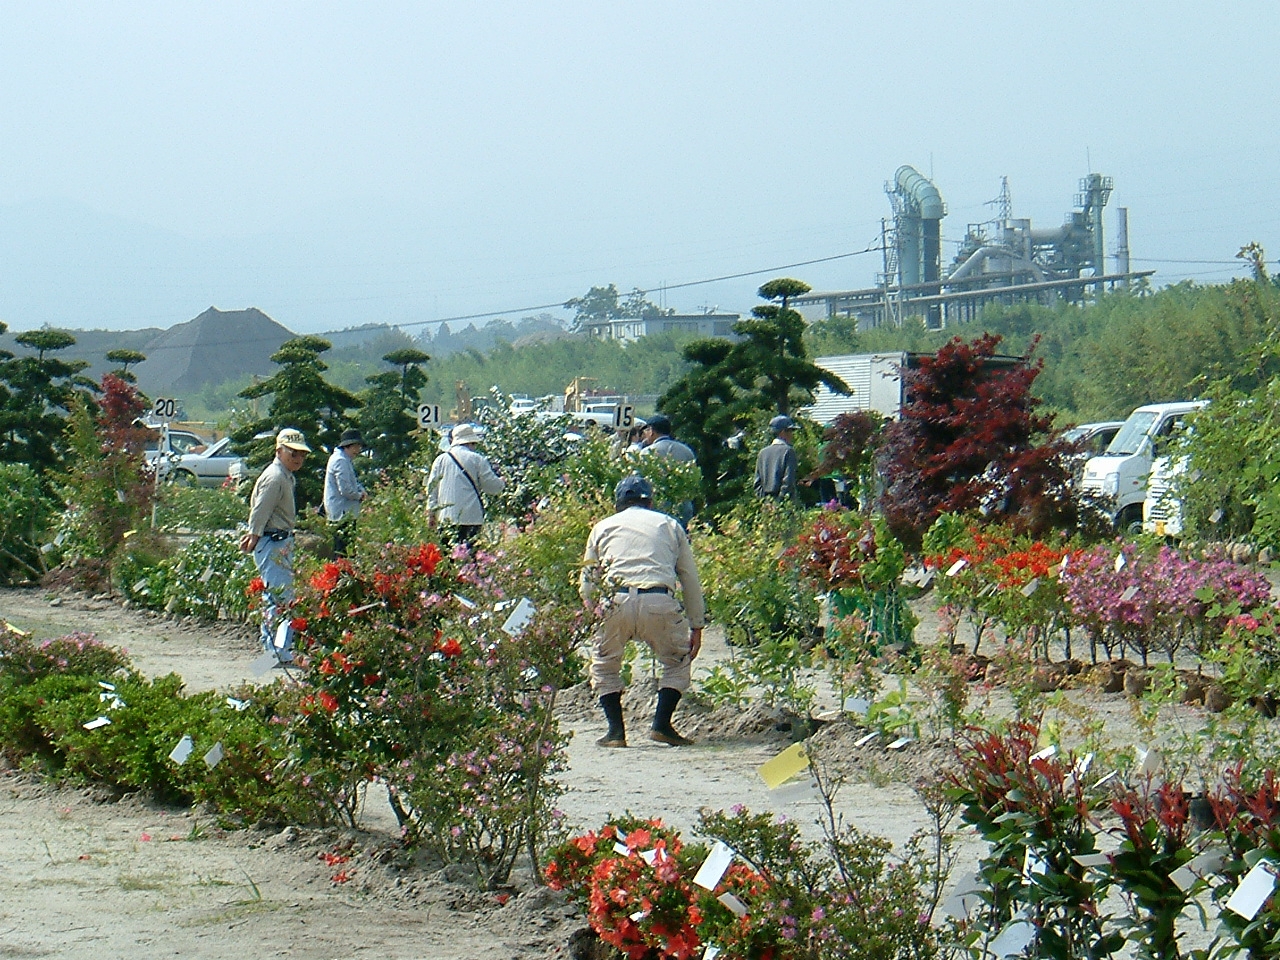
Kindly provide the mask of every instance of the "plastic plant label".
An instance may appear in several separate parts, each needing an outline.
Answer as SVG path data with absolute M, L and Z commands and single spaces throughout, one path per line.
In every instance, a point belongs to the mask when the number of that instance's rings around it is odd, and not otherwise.
M 1138 751 L 1138 763 L 1136 771 L 1136 775 L 1141 777 L 1155 775 L 1162 767 L 1162 755 L 1156 748 L 1151 749 Z
M 1039 587 L 1040 582 L 1038 578 L 1034 578 L 1024 585 L 1020 592 L 1025 597 L 1031 597 Z
M 116 689 L 115 685 L 104 681 L 98 681 L 98 685 L 104 690 L 114 692 Z
M 1048 866 L 1045 860 L 1040 857 L 1030 849 L 1026 849 L 1024 853 L 1023 877 L 1028 880 L 1035 875 L 1047 873 Z
M 945 575 L 949 577 L 955 576 L 967 566 L 967 560 L 963 558 L 957 560 L 946 570 Z
M 285 650 L 288 646 L 292 631 L 290 620 L 286 617 L 278 626 L 275 632 L 273 643 L 274 647 L 278 650 Z
M 929 569 L 919 576 L 917 583 L 921 588 L 928 587 L 935 577 L 935 570 Z
M 1056 754 L 1056 746 L 1050 745 L 1029 757 L 1030 761 L 1046 760 L 1052 757 Z
M 1119 598 L 1121 602 L 1128 602 L 1133 600 L 1137 595 L 1140 589 L 1135 585 L 1131 585 L 1121 594 Z
M 759 767 L 758 772 L 769 789 L 773 790 L 802 771 L 808 768 L 808 758 L 802 743 L 795 743 Z
M 843 711 L 865 717 L 869 711 L 870 701 L 863 697 L 846 697 L 843 703 Z
M 350 608 L 347 612 L 347 616 L 354 616 L 368 611 L 381 605 L 381 601 L 375 601 L 359 606 Z
M 222 744 L 218 741 L 203 757 L 203 761 L 210 770 L 216 767 L 219 762 L 224 758 L 225 754 Z
M 721 952 L 720 948 L 712 944 L 708 943 L 702 955 L 702 960 L 715 960 Z
M 794 779 L 773 791 L 773 801 L 778 804 L 796 804 L 816 800 L 818 796 L 818 783 L 810 777 L 804 780 Z
M 630 916 L 630 920 L 635 923 L 638 923 L 643 920 L 649 915 L 649 911 L 645 910 L 641 910 L 633 913 Z
M 619 842 L 615 842 L 614 847 L 614 851 L 620 855 L 625 857 L 630 855 L 630 848 L 625 843 Z
M 914 742 L 914 738 L 906 736 L 904 736 L 895 740 L 887 745 L 885 749 L 897 751 L 904 749 L 909 744 Z
M 859 748 L 865 746 L 879 737 L 879 732 L 873 731 L 858 739 L 860 740 L 855 741 L 854 746 Z
M 1003 958 L 1021 954 L 1034 939 L 1036 931 L 1035 925 L 1026 919 L 1015 919 L 1005 926 L 991 943 L 989 948 L 994 957 Z
M 241 700 L 228 696 L 226 700 L 227 705 L 233 708 L 235 711 L 240 712 L 247 708 L 250 702 Z
M 1270 861 L 1262 860 L 1244 877 L 1235 891 L 1225 904 L 1225 908 L 1243 917 L 1247 920 L 1252 920 L 1273 892 L 1277 878 L 1272 871 L 1277 868 Z
M 95 719 L 85 723 L 82 725 L 85 730 L 94 730 L 111 724 L 111 721 L 108 717 L 100 716 Z
M 501 629 L 510 636 L 515 637 L 521 633 L 532 618 L 537 608 L 526 598 L 521 598 L 515 609 L 503 624 Z
M 1116 573 L 1123 569 L 1127 562 L 1124 554 L 1120 552 L 1117 556 L 1113 565 Z
M 666 859 L 666 855 L 661 848 L 657 848 L 640 852 L 639 856 L 648 865 L 652 867 Z
M 473 601 L 460 595 L 455 593 L 454 598 L 458 603 L 466 609 L 471 610 L 477 609 L 477 604 Z
M 212 565 L 209 565 L 199 578 L 199 582 L 203 584 L 207 584 L 213 576 L 215 571 Z
M 1113 770 L 1097 780 L 1094 784 L 1094 788 L 1104 785 L 1114 779 L 1118 776 L 1118 771 Z
M 1223 511 L 1219 508 L 1216 508 L 1210 515 L 1208 519 L 1211 523 L 1216 524 L 1220 522 L 1224 515 Z
M 693 879 L 693 883 L 710 891 L 717 885 L 730 865 L 735 855 L 734 851 L 721 841 L 717 840 L 712 847 Z
M 746 916 L 748 912 L 747 906 L 738 898 L 732 893 L 727 892 L 716 898 L 725 906 L 739 918 Z
M 1108 854 L 1102 853 L 1096 853 L 1094 854 L 1086 854 L 1074 856 L 1073 859 L 1079 865 L 1086 868 L 1102 868 L 1110 865 L 1110 858 Z
M 183 765 L 189 757 L 193 750 L 193 741 L 190 735 L 184 735 L 170 752 L 168 756 L 175 763 L 179 765 Z

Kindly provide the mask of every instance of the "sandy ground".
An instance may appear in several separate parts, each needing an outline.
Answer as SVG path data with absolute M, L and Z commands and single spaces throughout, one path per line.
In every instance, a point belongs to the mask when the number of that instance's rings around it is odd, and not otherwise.
M 0 957 L 54 956 L 76 960 L 147 956 L 349 958 L 528 958 L 569 956 L 568 939 L 583 923 L 559 896 L 530 883 L 526 873 L 506 903 L 421 869 L 394 846 L 395 822 L 377 788 L 370 788 L 359 835 L 304 829 L 223 832 L 197 812 L 157 808 L 136 797 L 105 803 L 87 791 L 58 790 L 11 770 L 0 773 L 0 850 L 9 878 L 0 905 Z M 815 800 L 796 790 L 770 794 L 756 768 L 792 742 L 766 710 L 750 710 L 734 735 L 699 736 L 720 720 L 687 708 L 677 713 L 677 726 L 701 741 L 694 748 L 674 749 L 645 739 L 651 686 L 640 680 L 628 694 L 632 747 L 605 751 L 594 744 L 603 724 L 585 690 L 566 691 L 561 712 L 566 727 L 574 732 L 562 807 L 573 824 L 596 828 L 617 812 L 656 815 L 683 829 L 692 827 L 700 808 L 725 809 L 737 804 L 778 812 L 810 825 L 820 810 Z M 178 672 L 192 690 L 223 688 L 254 679 L 249 668 L 258 653 L 252 629 L 241 625 L 202 626 L 123 609 L 109 600 L 0 589 L 0 617 L 44 637 L 89 630 L 105 643 L 125 648 L 140 670 L 155 675 Z M 936 769 L 945 748 L 913 745 L 892 754 L 880 743 L 852 749 L 845 738 L 838 749 L 857 773 L 839 794 L 837 807 L 851 825 L 902 842 L 928 821 L 906 780 Z M 1090 703 L 1090 710 L 1122 725 L 1129 712 L 1121 697 Z M 718 632 L 710 630 L 703 662 L 711 664 L 728 653 Z M 968 834 L 961 840 L 968 859 L 977 853 L 977 839 Z M 348 863 L 327 866 L 322 854 L 352 855 Z M 928 621 L 916 636 L 932 640 Z M 349 880 L 332 881 L 343 870 Z

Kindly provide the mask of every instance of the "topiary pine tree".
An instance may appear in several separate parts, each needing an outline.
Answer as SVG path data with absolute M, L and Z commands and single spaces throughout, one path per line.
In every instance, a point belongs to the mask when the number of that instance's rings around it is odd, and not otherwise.
M 417 428 L 416 410 L 422 389 L 429 380 L 421 368 L 430 358 L 428 354 L 411 347 L 385 354 L 382 361 L 400 368 L 400 372 L 386 371 L 371 375 L 365 381 L 371 385 L 362 395 L 363 405 L 358 419 L 360 428 L 368 446 L 373 450 L 374 463 L 381 469 L 391 469 L 403 465 L 417 448 L 417 441 L 413 433 Z
M 848 392 L 843 380 L 809 361 L 803 341 L 804 321 L 800 314 L 785 306 L 786 300 L 810 289 L 801 281 L 782 278 L 760 287 L 761 298 L 781 300 L 783 305 L 773 304 L 753 308 L 753 318 L 736 322 L 733 329 L 740 339 L 733 341 L 720 339 L 692 341 L 682 352 L 693 368 L 659 399 L 658 408 L 671 417 L 681 438 L 695 450 L 704 479 L 704 497 L 710 507 L 737 500 L 748 491 L 755 454 L 744 445 L 725 446 L 729 437 L 758 430 L 772 415 L 789 412 L 812 401 L 817 386 L 824 383 L 836 392 Z
M 1002 338 L 986 333 L 970 344 L 956 337 L 931 357 L 922 357 L 916 369 L 903 371 L 905 401 L 899 419 L 887 426 L 878 464 L 886 485 L 879 504 L 893 532 L 909 549 L 918 549 L 924 533 L 941 512 L 974 513 L 1037 535 L 1053 528 L 1072 528 L 1081 524 L 1081 507 L 1074 491 L 1064 445 L 1048 440 L 1053 418 L 1034 413 L 1040 402 L 1030 390 L 1044 363 L 1030 359 L 1035 344 L 1011 365 L 992 362 Z
M 135 350 L 125 349 L 112 349 L 104 355 L 109 362 L 121 364 L 120 368 L 112 371 L 112 374 L 127 382 L 136 384 L 136 376 L 128 370 L 130 365 L 144 362 L 147 358 L 145 354 Z
M 301 336 L 285 342 L 270 359 L 280 367 L 272 376 L 241 391 L 239 396 L 253 400 L 270 395 L 272 399 L 267 415 L 240 425 L 231 432 L 234 443 L 252 468 L 263 469 L 274 456 L 274 436 L 283 427 L 293 427 L 302 431 L 314 453 L 305 467 L 297 473 L 297 501 L 299 508 L 321 502 L 326 451 L 331 450 L 349 421 L 347 411 L 359 408 L 363 403 L 355 394 L 327 382 L 322 373 L 329 368 L 319 355 L 331 349 L 331 342 L 317 336 Z
M 14 338 L 18 343 L 36 351 L 34 356 L 0 357 L 0 377 L 6 389 L 0 396 L 0 460 L 26 463 L 47 481 L 49 475 L 61 469 L 66 451 L 66 418 L 77 397 L 92 406 L 92 394 L 98 387 L 93 381 L 79 374 L 90 364 L 83 360 L 68 361 L 46 355 L 75 345 L 75 337 L 64 331 L 45 329 L 20 333 Z

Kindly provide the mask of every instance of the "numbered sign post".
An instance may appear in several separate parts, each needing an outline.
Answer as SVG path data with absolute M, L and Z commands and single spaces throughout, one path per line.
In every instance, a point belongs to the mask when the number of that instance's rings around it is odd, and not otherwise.
M 423 430 L 434 428 L 439 426 L 441 422 L 441 409 L 439 404 L 418 404 L 417 411 L 417 419 L 418 427 Z
M 155 419 L 166 423 L 177 418 L 178 402 L 176 398 L 169 398 L 159 397 L 154 400 L 152 414 Z
M 613 424 L 615 431 L 620 431 L 630 430 L 634 425 L 635 420 L 634 413 L 634 406 L 630 404 L 617 404 L 614 411 Z

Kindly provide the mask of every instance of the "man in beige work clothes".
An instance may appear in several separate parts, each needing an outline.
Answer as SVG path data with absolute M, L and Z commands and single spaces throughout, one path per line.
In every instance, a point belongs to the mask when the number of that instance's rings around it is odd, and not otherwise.
M 258 478 L 252 492 L 247 533 L 240 540 L 240 549 L 252 555 L 262 581 L 264 604 L 261 640 L 265 651 L 274 652 L 280 663 L 292 662 L 292 631 L 287 625 L 281 633 L 278 624 L 286 606 L 293 598 L 293 560 L 296 474 L 311 451 L 300 430 L 285 427 L 278 434 L 276 440 L 276 456 Z
M 663 669 L 650 738 L 674 746 L 687 746 L 694 742 L 677 733 L 671 719 L 683 692 L 688 689 L 692 663 L 700 650 L 705 617 L 702 589 L 687 535 L 676 520 L 652 509 L 653 489 L 647 479 L 633 474 L 620 481 L 615 492 L 616 513 L 595 524 L 588 539 L 580 585 L 580 594 L 588 606 L 597 599 L 607 609 L 594 634 L 590 678 L 608 722 L 608 732 L 596 742 L 603 747 L 627 747 L 621 700 L 623 689 L 621 667 L 627 641 L 647 643 Z M 677 581 L 683 592 L 684 610 L 674 595 Z

